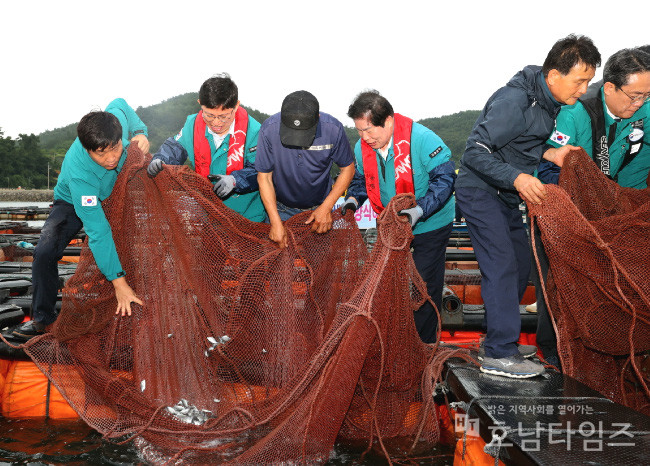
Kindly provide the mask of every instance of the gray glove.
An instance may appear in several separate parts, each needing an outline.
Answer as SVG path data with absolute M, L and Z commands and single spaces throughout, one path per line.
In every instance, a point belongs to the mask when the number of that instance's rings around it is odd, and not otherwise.
M 159 173 L 162 171 L 164 163 L 161 159 L 153 159 L 150 163 L 147 168 L 147 172 L 150 176 L 154 177 Z
M 211 177 L 211 180 L 216 182 L 213 187 L 213 190 L 218 197 L 223 199 L 228 196 L 233 190 L 235 186 L 236 182 L 235 177 L 231 175 L 215 175 Z
M 402 210 L 398 212 L 398 215 L 403 215 L 407 216 L 412 228 L 414 227 L 417 222 L 423 214 L 422 208 L 417 204 L 415 207 L 407 209 Z
M 348 209 L 352 211 L 353 212 L 355 212 L 358 207 L 358 203 L 356 199 L 354 198 L 350 198 L 346 199 L 341 207 L 341 215 L 344 217 Z

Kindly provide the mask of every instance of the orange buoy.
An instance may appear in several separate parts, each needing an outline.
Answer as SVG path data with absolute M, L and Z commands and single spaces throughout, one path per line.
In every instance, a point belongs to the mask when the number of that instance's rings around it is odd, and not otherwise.
M 480 437 L 467 435 L 466 439 L 464 455 L 463 452 L 463 445 L 464 443 L 462 438 L 457 441 L 454 458 L 454 466 L 495 466 L 495 458 L 484 452 L 484 448 L 487 443 Z M 503 462 L 499 460 L 497 465 L 504 466 Z
M 440 430 L 440 442 L 447 445 L 453 445 L 456 440 L 455 426 L 453 420 L 455 416 L 455 410 L 450 408 L 445 404 L 436 405 L 438 415 Z
M 9 361 L 9 367 L 4 380 L 4 386 L 2 392 L 2 415 L 7 418 L 21 418 L 48 417 L 54 419 L 77 419 L 79 416 L 62 396 L 58 390 L 37 367 L 32 361 Z
M 0 404 L 2 400 L 2 395 L 4 388 L 6 376 L 9 370 L 10 365 L 12 361 L 10 360 L 4 359 L 0 359 Z

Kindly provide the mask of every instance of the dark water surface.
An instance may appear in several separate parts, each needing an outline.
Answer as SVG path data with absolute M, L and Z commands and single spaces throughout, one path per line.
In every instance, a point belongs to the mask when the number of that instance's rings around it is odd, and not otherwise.
M 81 420 L 61 421 L 38 419 L 7 419 L 0 416 L 0 464 L 49 465 L 57 465 L 61 464 L 72 465 L 123 465 L 144 464 L 138 457 L 136 452 L 133 448 L 126 445 L 118 445 L 102 440 L 101 435 L 89 427 Z
M 101 435 L 81 421 L 60 421 L 37 419 L 23 419 L 17 420 L 0 417 L 0 465 L 142 465 L 146 464 L 139 456 L 133 444 L 119 445 L 102 439 Z M 330 466 L 349 465 L 362 465 L 367 466 L 388 464 L 381 454 L 371 452 L 361 461 L 362 445 L 356 446 L 337 446 L 330 459 L 326 464 Z M 453 449 L 449 447 L 440 447 L 421 455 L 416 458 L 404 458 L 394 463 L 405 465 L 453 465 Z

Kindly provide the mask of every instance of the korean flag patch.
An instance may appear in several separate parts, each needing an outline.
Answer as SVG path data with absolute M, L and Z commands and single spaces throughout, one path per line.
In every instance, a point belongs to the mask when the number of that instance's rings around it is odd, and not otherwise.
M 81 196 L 81 202 L 82 206 L 92 207 L 93 206 L 97 206 L 97 196 Z
M 552 133 L 552 134 L 550 138 L 552 141 L 563 146 L 565 146 L 568 142 L 570 138 L 570 136 L 564 134 L 556 130 Z

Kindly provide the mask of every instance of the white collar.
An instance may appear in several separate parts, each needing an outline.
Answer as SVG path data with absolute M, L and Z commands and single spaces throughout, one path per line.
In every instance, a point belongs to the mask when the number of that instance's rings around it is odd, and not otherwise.
M 381 155 L 384 160 L 386 160 L 390 149 L 392 147 L 393 141 L 393 136 L 391 136 L 391 137 L 387 145 L 386 145 L 385 149 L 378 149 L 379 154 Z
M 623 119 L 622 118 L 615 116 L 610 110 L 605 101 L 605 107 L 608 114 L 614 121 L 619 122 Z
M 234 135 L 234 125 L 235 123 L 234 118 L 227 133 L 220 135 L 212 131 L 210 127 L 208 125 L 208 132 L 212 135 L 214 140 L 217 147 L 220 146 L 224 139 L 229 135 Z

